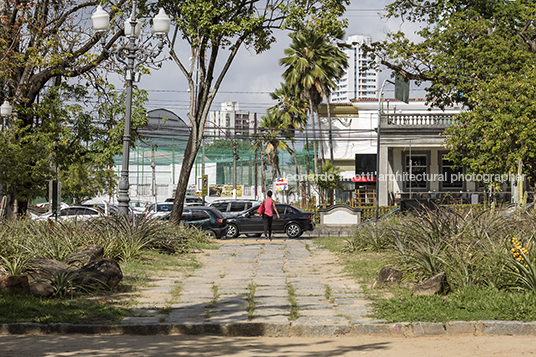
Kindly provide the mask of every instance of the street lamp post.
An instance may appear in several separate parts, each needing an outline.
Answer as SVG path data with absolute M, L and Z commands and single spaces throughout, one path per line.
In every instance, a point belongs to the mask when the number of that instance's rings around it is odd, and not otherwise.
M 12 114 L 12 107 L 6 99 L 3 104 L 0 107 L 0 117 L 2 117 L 2 130 L 4 130 L 7 125 L 6 121 L 8 117 Z
M 125 66 L 125 79 L 127 83 L 126 99 L 125 120 L 123 142 L 123 153 L 121 175 L 119 185 L 118 207 L 121 213 L 128 215 L 129 200 L 129 153 L 131 138 L 132 95 L 133 87 L 133 82 L 138 82 L 140 77 L 139 66 L 145 63 L 150 59 L 157 57 L 161 52 L 164 46 L 164 36 L 170 31 L 170 18 L 165 13 L 163 9 L 153 19 L 154 34 L 159 38 L 159 42 L 155 50 L 144 49 L 137 44 L 136 40 L 140 34 L 141 26 L 140 22 L 136 18 L 136 1 L 133 0 L 131 16 L 125 23 L 124 34 L 128 39 L 128 44 L 113 50 L 103 49 L 114 57 Z M 103 32 L 109 30 L 109 14 L 99 5 L 92 17 L 93 25 L 94 29 L 98 32 Z M 105 42 L 105 36 L 101 36 L 101 42 L 104 48 Z

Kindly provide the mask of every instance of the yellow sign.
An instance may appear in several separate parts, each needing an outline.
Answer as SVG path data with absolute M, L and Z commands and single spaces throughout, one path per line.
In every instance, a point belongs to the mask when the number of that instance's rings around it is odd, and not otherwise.
M 233 185 L 211 185 L 210 188 L 209 193 L 210 191 L 210 197 L 233 197 Z M 236 187 L 237 197 L 242 197 L 242 185 L 237 185 Z

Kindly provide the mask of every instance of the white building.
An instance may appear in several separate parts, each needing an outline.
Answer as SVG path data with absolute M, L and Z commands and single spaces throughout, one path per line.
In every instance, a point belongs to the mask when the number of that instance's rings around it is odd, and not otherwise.
M 338 83 L 338 88 L 333 91 L 330 97 L 330 102 L 335 103 L 346 103 L 356 99 L 368 98 L 372 99 L 377 98 L 379 78 L 378 66 L 376 66 L 369 55 L 365 56 L 362 46 L 365 44 L 369 45 L 372 41 L 372 37 L 368 36 L 354 35 L 347 38 L 346 43 L 352 48 L 342 50 L 348 57 L 348 67 L 345 74 Z
M 461 112 L 462 107 L 455 107 L 443 110 L 428 107 L 424 100 L 410 100 L 409 104 L 387 98 L 383 102 L 380 129 L 379 205 L 384 206 L 397 203 L 400 199 L 415 198 L 423 198 L 440 199 L 446 196 L 456 197 L 466 203 L 470 203 L 475 192 L 483 190 L 477 183 L 461 179 L 463 171 L 455 168 L 445 157 L 447 150 L 443 145 L 444 136 L 440 135 L 453 121 L 453 117 Z M 346 190 L 350 193 L 359 186 L 374 192 L 376 187 L 376 166 L 378 114 L 378 99 L 363 99 L 348 103 L 335 104 L 331 107 L 332 121 L 332 131 L 334 150 L 334 164 L 342 170 L 342 175 L 348 182 Z M 322 132 L 327 133 L 329 130 L 325 105 L 320 110 Z M 324 133 L 324 151 L 329 152 L 327 137 Z
M 250 136 L 254 133 L 257 126 L 257 113 L 248 111 L 240 110 L 238 102 L 231 101 L 227 102 L 221 102 L 221 111 L 211 111 L 209 114 L 209 120 L 207 121 L 206 128 L 207 136 L 217 138 L 225 138 L 227 134 L 233 137 Z

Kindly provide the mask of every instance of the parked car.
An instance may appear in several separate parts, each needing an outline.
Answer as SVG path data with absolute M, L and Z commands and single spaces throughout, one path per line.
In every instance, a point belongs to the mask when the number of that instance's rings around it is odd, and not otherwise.
M 254 206 L 258 206 L 262 203 L 256 200 L 240 199 L 222 199 L 211 202 L 208 206 L 215 208 L 220 211 L 223 215 L 227 217 L 231 217 L 236 216 L 246 211 Z
M 225 236 L 228 229 L 227 220 L 221 212 L 213 208 L 205 206 L 189 206 L 183 208 L 183 212 L 181 218 L 181 222 L 185 224 L 198 227 L 206 231 L 208 235 L 218 239 Z M 163 220 L 169 220 L 170 212 L 161 218 Z
M 61 208 L 57 215 L 57 220 L 75 220 L 73 219 L 82 220 L 86 220 L 100 217 L 102 215 L 99 210 L 88 207 L 80 206 L 71 206 L 69 207 Z M 35 220 L 39 220 L 56 219 L 55 214 L 54 216 L 52 212 L 48 212 L 42 215 L 33 217 Z
M 137 215 L 142 215 L 146 207 L 147 203 L 148 202 L 140 201 L 130 201 L 129 204 L 130 208 L 134 214 L 134 215 L 139 216 Z
M 164 202 L 162 203 L 154 203 L 147 206 L 143 213 L 145 216 L 149 216 L 149 217 L 158 219 L 163 217 L 170 213 L 173 207 L 173 203 L 168 202 Z
M 201 197 L 193 196 L 187 196 L 189 197 L 185 197 L 184 206 L 203 206 L 203 200 Z M 169 198 L 164 201 L 173 203 L 174 202 L 174 198 Z
M 289 238 L 295 238 L 299 237 L 306 231 L 310 231 L 314 229 L 313 213 L 309 212 L 305 212 L 298 208 L 287 204 L 275 204 L 281 218 L 274 218 L 272 228 L 272 233 L 286 233 Z M 262 217 L 255 214 L 260 205 L 255 206 L 240 214 L 234 217 L 229 217 L 228 222 L 227 237 L 232 238 L 238 237 L 241 234 L 260 236 L 263 232 L 264 228 Z

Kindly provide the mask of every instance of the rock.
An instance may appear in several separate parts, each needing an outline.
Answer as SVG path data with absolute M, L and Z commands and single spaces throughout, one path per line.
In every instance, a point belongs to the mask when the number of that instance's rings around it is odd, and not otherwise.
M 54 288 L 53 287 L 50 283 L 44 282 L 33 282 L 29 287 L 30 291 L 30 295 L 31 294 L 37 297 L 48 297 L 52 296 L 54 292 Z
M 92 262 L 102 259 L 104 254 L 104 247 L 100 245 L 90 245 L 92 246 L 87 246 L 80 249 L 68 255 L 64 259 L 64 261 L 69 264 L 77 267 L 81 267 L 91 263 Z
M 111 259 L 101 259 L 85 266 L 79 269 L 76 273 L 78 275 L 77 282 L 84 285 L 96 285 L 103 284 L 110 289 L 112 289 L 116 287 L 122 279 L 123 275 L 120 267 L 118 263 Z
M 28 280 L 28 277 L 23 275 L 15 275 L 17 276 L 9 275 L 0 275 L 0 292 L 15 292 L 15 291 L 28 294 L 30 291 Z
M 34 259 L 27 262 L 28 270 L 22 275 L 27 275 L 30 283 L 43 280 L 47 281 L 51 279 L 54 275 L 58 275 L 63 273 L 66 271 L 74 272 L 76 268 L 69 265 L 68 264 L 51 259 Z
M 383 267 L 380 271 L 378 276 L 375 280 L 372 288 L 380 287 L 384 287 L 395 286 L 399 285 L 402 279 L 402 272 L 397 270 L 390 267 Z
M 443 292 L 446 274 L 443 272 L 422 282 L 418 284 L 414 287 L 413 295 L 424 295 L 429 296 Z

